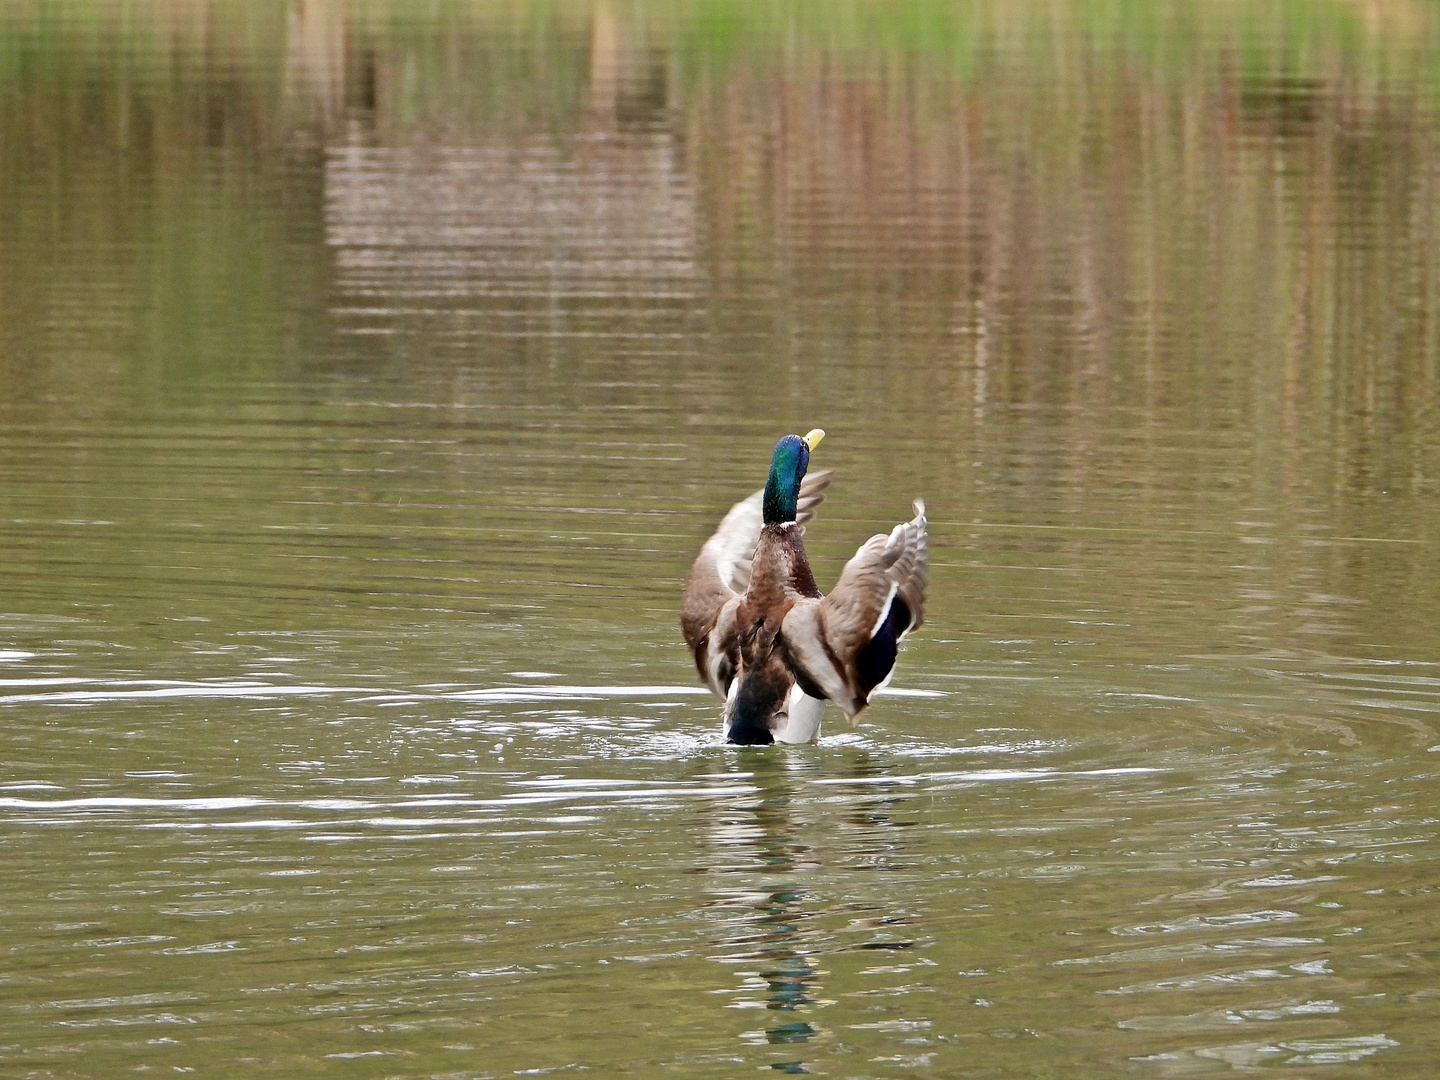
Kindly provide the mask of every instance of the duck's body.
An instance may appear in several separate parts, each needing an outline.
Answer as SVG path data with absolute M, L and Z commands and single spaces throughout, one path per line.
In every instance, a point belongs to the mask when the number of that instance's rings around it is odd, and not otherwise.
M 867 541 L 847 564 L 829 596 L 820 593 L 804 550 L 803 532 L 833 475 L 828 471 L 806 477 L 809 453 L 824 434 L 816 430 L 804 439 L 788 435 L 777 444 L 767 488 L 734 506 L 698 555 L 686 583 L 680 623 L 702 679 L 723 701 L 726 741 L 749 744 L 814 742 L 826 700 L 836 702 L 851 720 L 866 706 L 873 691 L 889 681 L 899 640 L 922 623 L 928 552 L 924 504 L 916 501 L 914 519 Z

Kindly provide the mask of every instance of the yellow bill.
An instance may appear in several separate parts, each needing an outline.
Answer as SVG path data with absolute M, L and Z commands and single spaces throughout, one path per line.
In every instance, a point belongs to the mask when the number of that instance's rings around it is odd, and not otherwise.
M 824 437 L 825 433 L 823 429 L 816 428 L 807 433 L 804 437 L 805 442 L 811 451 L 815 449 Z

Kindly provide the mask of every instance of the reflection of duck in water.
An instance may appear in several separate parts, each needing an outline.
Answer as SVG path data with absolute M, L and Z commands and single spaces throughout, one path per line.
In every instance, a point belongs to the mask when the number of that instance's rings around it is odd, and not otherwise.
M 817 950 L 811 940 L 816 932 L 803 926 L 816 913 L 806 908 L 815 899 L 789 882 L 782 888 L 723 890 L 715 906 L 733 911 L 723 945 L 727 952 L 718 959 L 753 969 L 739 972 L 754 991 L 762 991 L 764 1009 L 779 1014 L 764 1028 L 764 1041 L 775 1046 L 807 1042 L 817 1031 L 804 1016 L 817 1001 L 818 980 L 822 974 L 813 958 Z M 819 868 L 811 848 L 800 839 L 801 829 L 815 823 L 796 820 L 791 768 L 809 766 L 769 758 L 749 762 L 759 791 L 725 806 L 711 835 L 729 857 L 719 872 L 791 874 Z M 805 1072 L 797 1063 L 779 1063 L 777 1069 L 790 1064 L 795 1072 Z
M 702 872 L 714 876 L 708 909 L 722 917 L 715 958 L 733 969 L 740 981 L 731 1008 L 766 1010 L 764 1027 L 741 1035 L 746 1042 L 796 1048 L 784 1052 L 787 1058 L 803 1045 L 825 1040 L 825 1031 L 816 1019 L 817 1011 L 833 1003 L 822 998 L 822 956 L 844 952 L 882 950 L 887 954 L 914 947 L 915 941 L 894 939 L 895 928 L 913 921 L 907 912 L 891 907 L 889 882 L 876 890 L 887 899 L 878 905 L 856 898 L 855 870 L 890 872 L 904 869 L 901 822 L 892 812 L 914 793 L 885 789 L 883 768 L 869 754 L 842 752 L 822 763 L 810 758 L 748 752 L 734 763 L 749 782 L 743 794 L 728 795 L 706 818 L 705 832 L 714 850 Z M 859 787 L 838 806 L 829 786 L 822 793 L 806 781 L 840 764 L 840 775 L 825 778 L 859 780 Z M 771 1068 L 796 1074 L 810 1071 L 803 1060 L 772 1061 Z M 844 902 L 825 895 L 836 890 L 845 894 Z
M 922 622 L 928 559 L 927 523 L 923 502 L 915 501 L 915 518 L 865 542 L 848 562 L 828 597 L 818 591 L 803 545 L 803 526 L 823 499 L 832 474 L 828 471 L 806 478 L 810 453 L 825 434 L 817 428 L 803 438 L 787 434 L 776 446 L 766 487 L 733 507 L 701 551 L 689 573 L 682 602 L 681 625 L 703 681 L 724 700 L 726 741 L 749 744 L 814 742 L 827 698 L 853 719 L 892 675 L 899 641 Z

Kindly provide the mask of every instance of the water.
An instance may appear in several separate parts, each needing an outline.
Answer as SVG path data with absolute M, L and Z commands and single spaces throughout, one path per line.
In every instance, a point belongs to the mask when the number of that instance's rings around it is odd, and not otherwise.
M 7 7 L 0 42 L 0 825 L 0 1059 L 8 1076 L 111 1077 L 137 1072 L 346 1077 L 824 1074 L 834 1076 L 1416 1076 L 1436 1059 L 1440 609 L 1440 215 L 1435 14 L 1425 5 L 1000 4 L 128 4 L 65 2 Z M 928 623 L 903 652 L 895 685 L 852 729 L 832 709 L 817 748 L 728 749 L 678 636 L 676 594 L 691 557 L 729 504 L 758 487 L 778 434 L 827 429 L 816 460 L 838 478 L 807 539 L 823 588 L 859 542 L 928 500 L 933 548 Z

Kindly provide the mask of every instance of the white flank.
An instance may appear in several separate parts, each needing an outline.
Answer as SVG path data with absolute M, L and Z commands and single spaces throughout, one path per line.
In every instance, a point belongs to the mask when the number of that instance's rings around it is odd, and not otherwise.
M 791 687 L 787 702 L 787 716 L 785 722 L 771 733 L 777 742 L 791 744 L 809 744 L 817 740 L 826 701 L 806 695 L 797 684 Z

